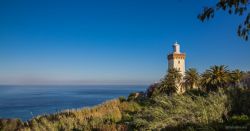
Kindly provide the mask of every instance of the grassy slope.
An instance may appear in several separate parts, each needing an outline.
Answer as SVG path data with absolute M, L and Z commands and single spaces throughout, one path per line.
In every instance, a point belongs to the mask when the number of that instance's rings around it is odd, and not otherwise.
M 113 130 L 120 129 L 118 130 L 126 129 L 126 127 L 121 124 L 117 124 L 117 122 L 121 121 L 122 117 L 122 112 L 129 111 L 127 112 L 132 112 L 136 110 L 139 110 L 139 106 L 137 103 L 133 102 L 122 102 L 122 103 L 118 100 L 112 100 L 92 108 L 87 108 L 76 110 L 70 110 L 55 114 L 49 115 L 40 116 L 36 117 L 29 121 L 25 123 L 19 123 L 19 126 L 14 120 L 11 122 L 7 122 L 0 124 L 0 129 L 5 130 L 15 130 L 15 129 L 27 131 L 31 131 L 58 130 L 92 130 L 96 129 L 107 130 Z
M 203 128 L 211 123 L 216 122 L 223 122 L 222 117 L 225 114 L 227 114 L 227 96 L 222 93 L 216 93 L 204 94 L 204 96 L 199 95 L 195 95 L 192 93 L 190 94 L 179 95 L 169 96 L 158 96 L 154 98 L 148 100 L 148 102 L 144 101 L 141 104 L 145 103 L 145 108 L 143 109 L 134 116 L 132 122 L 135 129 L 143 129 L 147 130 L 158 129 L 182 129 L 188 127 L 189 124 L 194 125 L 202 125 Z
M 49 115 L 39 116 L 29 121 L 24 123 L 18 120 L 4 120 L 0 121 L 0 130 L 22 130 L 26 131 L 41 130 L 105 130 L 109 131 L 116 130 L 148 130 L 157 129 L 178 130 L 176 129 L 191 130 L 201 128 L 210 130 L 215 129 L 220 130 L 232 111 L 237 112 L 233 110 L 234 105 L 241 108 L 239 109 L 246 109 L 237 113 L 249 113 L 249 104 L 243 104 L 248 107 L 242 107 L 244 106 L 238 102 L 246 102 L 250 97 L 249 93 L 244 95 L 239 91 L 230 94 L 234 96 L 239 96 L 237 101 L 230 99 L 233 97 L 222 91 L 215 93 L 190 92 L 183 95 L 163 96 L 159 96 L 152 98 L 139 98 L 133 101 L 112 100 L 92 108 L 87 108 L 76 110 L 70 110 L 55 114 Z

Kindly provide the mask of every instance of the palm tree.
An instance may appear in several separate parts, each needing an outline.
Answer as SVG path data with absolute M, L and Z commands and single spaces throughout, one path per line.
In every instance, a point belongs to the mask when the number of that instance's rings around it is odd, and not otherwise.
M 214 65 L 216 66 L 209 67 L 211 68 L 207 70 L 202 74 L 202 78 L 201 83 L 208 91 L 214 91 L 218 89 L 219 88 L 225 87 L 226 85 L 229 81 L 229 69 L 228 71 L 227 66 L 222 65 L 218 66 Z
M 191 68 L 189 69 L 185 72 L 184 81 L 183 83 L 187 90 L 188 89 L 192 89 L 198 86 L 199 78 L 200 78 L 199 74 L 195 68 Z
M 240 84 L 240 82 L 242 79 L 244 74 L 243 71 L 241 71 L 238 69 L 235 70 L 230 73 L 230 82 L 234 87 Z
M 162 80 L 160 88 L 160 92 L 169 94 L 173 94 L 173 93 L 177 92 L 179 85 L 180 82 L 182 78 L 182 75 L 179 70 L 178 70 L 174 68 L 170 69 L 169 69 L 167 74 L 163 80 Z

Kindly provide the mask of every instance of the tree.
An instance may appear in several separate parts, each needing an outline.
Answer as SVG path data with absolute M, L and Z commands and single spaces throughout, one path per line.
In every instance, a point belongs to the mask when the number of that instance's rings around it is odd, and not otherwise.
M 203 11 L 198 16 L 199 19 L 203 22 L 212 18 L 214 18 L 215 12 L 221 10 L 226 11 L 230 14 L 234 13 L 236 15 L 240 16 L 247 15 L 241 24 L 239 24 L 237 32 L 238 36 L 246 40 L 247 42 L 250 28 L 250 13 L 248 10 L 250 4 L 250 0 L 219 0 L 215 6 L 213 7 L 204 7 Z
M 159 88 L 161 88 L 158 90 L 162 93 L 166 93 L 170 95 L 177 92 L 179 85 L 180 82 L 182 78 L 182 75 L 179 70 L 178 70 L 174 68 L 170 69 L 169 69 L 167 74 L 164 79 L 163 79 Z
M 243 71 L 241 71 L 237 69 L 233 71 L 230 73 L 230 83 L 234 86 L 235 86 L 239 85 L 241 80 L 242 80 L 244 74 Z
M 159 94 L 159 89 L 160 83 L 153 83 L 155 84 L 150 85 L 146 92 L 147 96 L 150 97 L 155 96 Z
M 227 66 L 222 65 L 218 66 L 214 65 L 216 66 L 209 67 L 211 68 L 207 70 L 202 74 L 202 77 L 201 82 L 202 86 L 206 88 L 206 90 L 211 91 L 215 91 L 219 89 L 217 88 L 223 88 L 228 84 L 229 80 L 229 69 L 228 71 Z
M 243 77 L 241 81 L 244 87 L 246 87 L 250 89 L 250 71 L 246 71 L 248 72 L 244 72 Z
M 188 89 L 192 89 L 196 87 L 197 85 L 198 87 L 199 78 L 200 78 L 199 74 L 195 68 L 192 68 L 188 69 L 185 73 L 184 79 L 184 83 L 183 83 L 187 90 Z

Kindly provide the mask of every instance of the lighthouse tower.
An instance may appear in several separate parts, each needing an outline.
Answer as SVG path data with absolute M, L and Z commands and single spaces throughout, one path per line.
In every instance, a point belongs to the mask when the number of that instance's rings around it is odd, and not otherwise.
M 169 69 L 174 68 L 180 71 L 180 72 L 184 77 L 185 71 L 185 60 L 186 56 L 185 53 L 181 53 L 180 50 L 180 46 L 176 41 L 173 46 L 173 53 L 172 53 L 168 55 L 168 67 Z

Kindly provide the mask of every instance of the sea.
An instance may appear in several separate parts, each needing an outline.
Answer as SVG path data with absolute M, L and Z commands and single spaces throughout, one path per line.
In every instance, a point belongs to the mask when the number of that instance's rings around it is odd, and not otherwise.
M 62 111 L 68 109 L 78 109 L 86 107 L 92 107 L 96 105 L 100 104 L 108 100 L 114 99 L 120 97 L 118 96 L 123 96 L 127 97 L 130 93 L 135 92 L 145 91 L 148 86 L 144 85 L 85 85 L 83 86 L 77 85 L 71 86 L 73 85 L 67 86 L 65 85 L 61 86 L 57 85 L 49 86 L 42 85 L 38 86 L 31 85 L 27 86 L 21 85 L 23 86 L 12 86 L 0 85 L 0 118 L 18 118 L 24 121 L 28 120 L 39 115 L 49 114 Z

